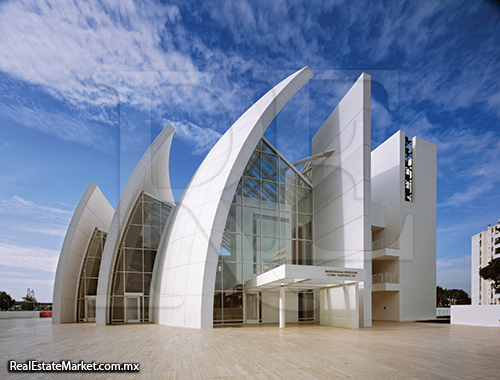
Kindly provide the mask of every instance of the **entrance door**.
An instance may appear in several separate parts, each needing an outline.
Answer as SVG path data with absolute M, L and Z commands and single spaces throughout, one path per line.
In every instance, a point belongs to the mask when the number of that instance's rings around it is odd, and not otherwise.
M 96 297 L 92 297 L 86 296 L 85 301 L 85 321 L 88 322 L 95 322 L 96 318 Z
M 133 297 L 127 296 L 129 297 L 125 297 L 126 306 L 125 309 L 125 323 L 139 323 L 141 318 L 141 311 L 140 313 L 141 306 L 140 297 L 135 296 Z
M 310 321 L 314 321 L 314 291 L 303 291 L 298 293 L 298 321 L 301 322 Z
M 246 293 L 246 323 L 259 323 L 259 294 L 257 293 Z

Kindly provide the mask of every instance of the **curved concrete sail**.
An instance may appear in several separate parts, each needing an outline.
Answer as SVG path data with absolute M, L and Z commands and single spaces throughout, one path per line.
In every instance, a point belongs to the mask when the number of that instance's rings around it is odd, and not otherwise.
M 144 192 L 173 206 L 174 200 L 170 185 L 169 170 L 169 158 L 171 143 L 175 129 L 171 125 L 167 125 L 154 141 L 141 159 L 129 180 L 122 194 L 112 220 L 102 258 L 97 293 L 97 312 L 96 325 L 104 325 L 109 322 L 109 299 L 111 292 L 114 265 L 117 257 L 119 245 L 129 218 L 138 197 Z
M 56 324 L 61 323 L 72 323 L 77 321 L 77 292 L 81 268 L 85 257 L 86 250 L 95 228 L 105 231 L 109 231 L 114 210 L 100 190 L 94 183 L 90 183 L 84 193 L 76 209 L 68 228 L 63 244 L 57 267 L 54 285 L 53 302 L 52 323 Z
M 159 257 L 155 265 L 155 284 L 153 297 L 154 313 L 152 321 L 167 325 L 200 328 L 212 328 L 214 287 L 219 248 L 221 243 L 224 226 L 237 184 L 252 153 L 268 126 L 286 103 L 313 75 L 309 68 L 305 67 L 288 77 L 267 93 L 243 114 L 222 137 L 207 156 L 194 175 L 182 196 L 174 212 L 173 222 L 166 231 L 159 250 Z

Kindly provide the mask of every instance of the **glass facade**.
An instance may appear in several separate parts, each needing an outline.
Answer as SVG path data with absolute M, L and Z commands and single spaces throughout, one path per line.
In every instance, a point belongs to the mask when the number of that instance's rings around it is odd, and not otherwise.
M 173 207 L 146 194 L 141 193 L 136 202 L 126 227 L 120 244 L 114 271 L 111 304 L 111 323 L 132 323 L 149 322 L 149 311 L 150 289 L 154 263 L 161 237 L 171 211 Z
M 99 272 L 103 250 L 107 235 L 107 233 L 95 228 L 88 245 L 85 255 L 80 276 L 78 292 L 77 307 L 77 321 L 82 322 L 95 322 L 95 304 Z
M 214 303 L 214 324 L 244 322 L 243 313 L 244 284 L 248 279 L 284 264 L 313 265 L 312 221 L 313 217 L 312 187 L 263 139 L 258 144 L 247 165 L 236 190 L 226 223 L 220 250 L 216 277 Z

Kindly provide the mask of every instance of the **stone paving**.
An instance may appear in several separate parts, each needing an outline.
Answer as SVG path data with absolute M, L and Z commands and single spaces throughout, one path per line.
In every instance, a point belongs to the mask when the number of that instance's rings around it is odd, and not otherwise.
M 149 324 L 143 325 L 119 325 L 96 327 L 92 324 L 75 324 L 51 325 L 51 319 L 12 319 L 0 321 L 0 353 L 3 363 L 0 370 L 0 379 L 135 379 L 356 379 L 500 379 L 500 328 L 495 328 L 409 322 L 375 322 L 373 327 L 356 330 L 329 327 L 316 324 L 290 324 L 283 330 L 274 325 L 255 325 L 198 330 Z M 21 362 L 32 359 L 48 362 L 65 360 L 106 363 L 140 363 L 140 373 L 8 373 L 7 366 L 9 358 Z

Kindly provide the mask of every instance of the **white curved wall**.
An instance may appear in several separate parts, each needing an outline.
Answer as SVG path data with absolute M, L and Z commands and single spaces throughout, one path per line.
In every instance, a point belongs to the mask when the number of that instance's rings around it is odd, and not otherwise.
M 158 251 L 159 258 L 155 264 L 155 285 L 153 295 L 153 321 L 162 324 L 198 328 L 212 328 L 213 320 L 213 308 L 214 286 L 219 247 L 221 242 L 223 229 L 237 184 L 250 157 L 258 142 L 271 122 L 286 103 L 313 75 L 307 66 L 284 80 L 266 94 L 243 114 L 221 138 L 199 167 L 182 196 L 174 212 L 171 223 L 167 230 Z
M 74 213 L 64 240 L 58 263 L 54 285 L 53 302 L 52 323 L 69 323 L 76 322 L 76 304 L 79 278 L 88 243 L 96 227 L 104 231 L 108 231 L 110 226 L 114 211 L 113 207 L 109 203 L 95 183 L 90 183 L 84 193 Z
M 109 322 L 109 296 L 111 292 L 111 287 L 114 265 L 121 238 L 128 219 L 137 198 L 142 191 L 148 193 L 157 198 L 173 205 L 175 204 L 170 184 L 169 173 L 169 158 L 171 143 L 175 129 L 171 125 L 167 125 L 150 146 L 140 161 L 130 178 L 122 194 L 112 220 L 104 250 L 100 269 L 97 293 L 97 325 L 104 325 Z

